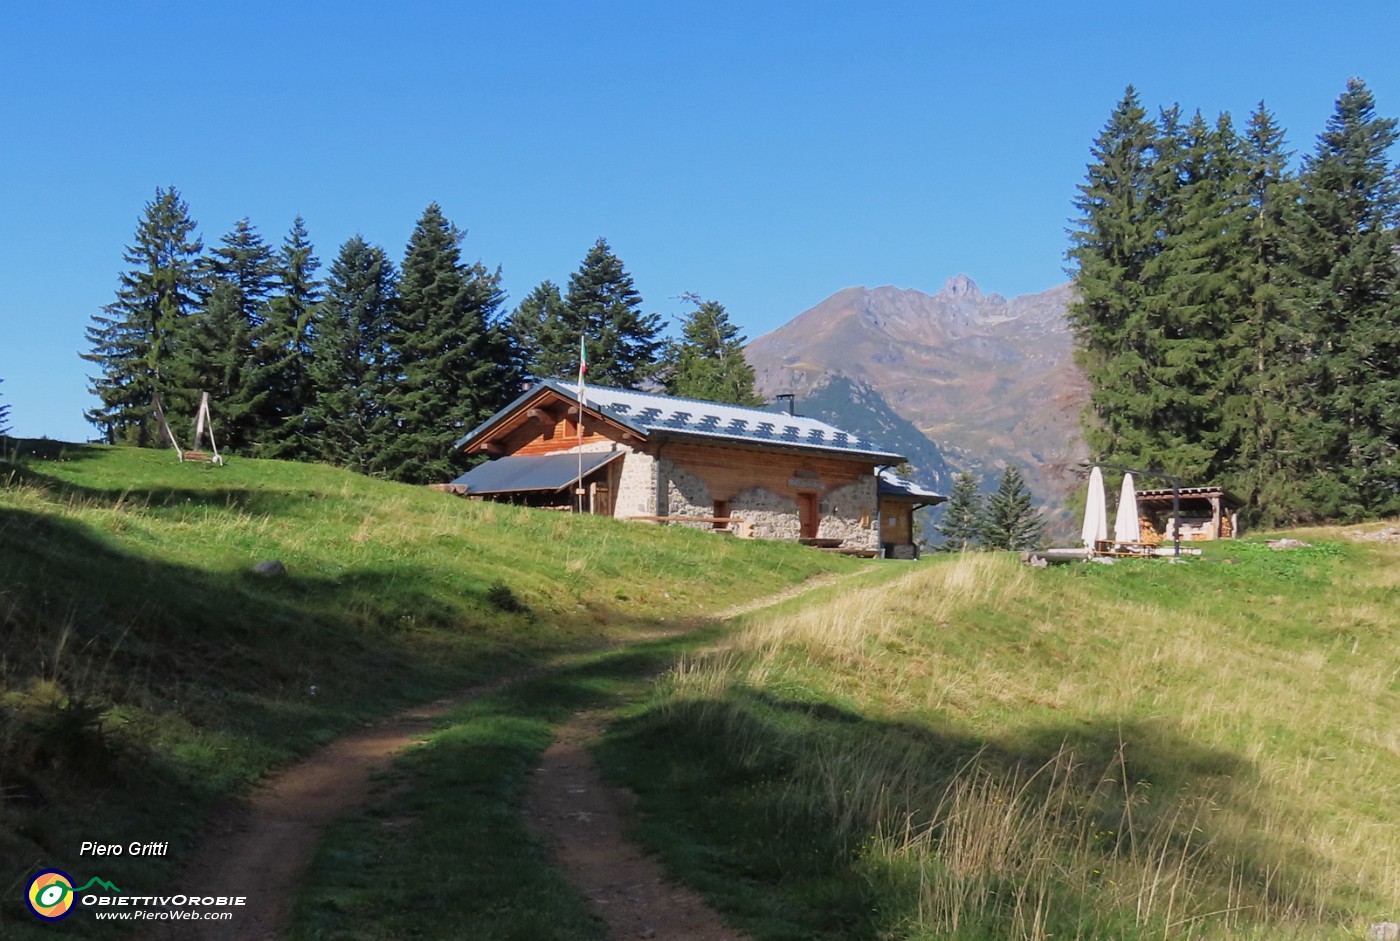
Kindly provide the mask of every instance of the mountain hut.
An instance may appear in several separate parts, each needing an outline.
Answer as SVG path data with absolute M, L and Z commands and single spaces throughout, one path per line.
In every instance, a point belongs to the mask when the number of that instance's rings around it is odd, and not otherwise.
M 455 443 L 462 451 L 491 458 L 440 489 L 475 498 L 713 530 L 747 538 L 789 539 L 849 554 L 914 558 L 918 551 L 911 535 L 914 508 L 942 503 L 946 498 L 894 475 L 890 468 L 905 459 L 863 438 L 815 419 L 786 412 L 686 399 L 629 389 L 586 386 L 581 419 L 576 387 L 558 380 L 543 380 Z

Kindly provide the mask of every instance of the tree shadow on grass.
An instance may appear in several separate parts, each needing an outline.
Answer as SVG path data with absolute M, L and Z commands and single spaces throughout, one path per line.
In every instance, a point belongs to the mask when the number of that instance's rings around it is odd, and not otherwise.
M 279 515 L 305 506 L 316 496 L 297 489 L 278 490 L 250 487 L 133 487 L 115 486 L 108 488 L 81 485 L 21 466 L 0 477 L 0 481 L 39 486 L 61 501 L 82 506 L 101 507 L 141 507 L 156 511 L 186 508 L 211 508 L 236 511 L 256 516 Z
M 402 755 L 386 778 L 377 804 L 331 828 L 300 891 L 291 938 L 329 937 L 352 931 L 375 937 L 410 937 L 425 933 L 447 937 L 529 938 L 533 941 L 574 941 L 606 936 L 603 925 L 574 887 L 568 884 L 523 822 L 520 811 L 532 772 L 559 725 L 580 711 L 608 710 L 637 699 L 644 685 L 684 650 L 717 638 L 724 628 L 716 627 L 637 642 L 620 651 L 594 651 L 456 707 L 425 745 Z M 452 906 L 431 908 L 428 928 L 423 913 L 383 886 L 398 886 L 431 871 L 433 898 L 453 898 Z M 346 860 L 355 861 L 357 879 L 347 885 Z
M 1016 936 L 1017 901 L 1033 890 L 1045 892 L 1045 929 L 1060 936 L 1133 936 L 1211 911 L 1235 909 L 1231 916 L 1267 922 L 1321 914 L 1312 878 L 1327 864 L 1296 841 L 1251 834 L 1250 822 L 1274 816 L 1254 765 L 1237 754 L 1200 744 L 1167 721 L 1118 721 L 1107 717 L 1008 729 L 1001 735 L 978 735 L 955 727 L 875 720 L 833 704 L 802 702 L 760 690 L 738 689 L 724 697 L 669 701 L 615 726 L 598 750 L 606 770 L 639 794 L 643 834 L 677 871 L 759 938 L 879 938 L 899 936 L 921 915 L 937 908 L 940 886 L 976 883 L 982 921 L 966 913 L 962 937 Z M 1162 896 L 1141 925 L 1144 898 L 1133 900 L 1115 878 L 1133 868 L 1163 882 Z M 968 872 L 960 859 L 969 839 L 1004 846 L 1003 861 L 988 860 L 985 872 Z M 1174 915 L 1163 914 L 1168 883 L 1181 892 Z M 1018 856 L 1049 857 L 1042 874 Z M 890 855 L 889 839 L 906 847 Z
M 133 554 L 94 526 L 55 515 L 0 507 L 0 858 L 83 868 L 76 851 L 83 840 L 172 842 L 171 861 L 194 836 L 210 806 L 223 796 L 353 726 L 496 676 L 542 664 L 562 650 L 596 640 L 592 622 L 601 617 L 617 626 L 646 623 L 630 612 L 594 606 L 586 618 L 536 625 L 528 613 L 507 613 L 489 601 L 489 585 L 447 584 L 401 571 L 355 570 L 330 578 L 296 572 L 272 579 L 244 571 L 213 571 Z M 9 900 L 0 904 L 0 934 L 8 917 L 30 917 Z
M 106 484 L 79 484 L 55 472 L 57 465 L 103 457 L 113 449 L 103 446 L 81 445 L 44 441 L 24 441 L 13 464 L 0 464 L 0 486 L 18 484 L 39 487 L 65 502 L 88 506 L 145 507 L 155 511 L 205 507 L 237 511 L 254 515 L 278 515 L 307 506 L 322 495 L 292 479 L 277 479 L 270 485 L 265 482 L 244 484 L 222 476 L 225 469 L 203 463 L 178 463 L 173 450 L 137 449 L 144 455 L 169 455 L 169 483 L 162 486 L 130 486 L 119 477 Z M 138 464 L 143 473 L 151 473 L 150 464 Z
M 72 443 L 47 439 L 31 439 L 0 436 L 0 459 L 17 464 L 22 467 L 32 461 L 74 461 L 98 457 L 104 449 L 98 445 Z

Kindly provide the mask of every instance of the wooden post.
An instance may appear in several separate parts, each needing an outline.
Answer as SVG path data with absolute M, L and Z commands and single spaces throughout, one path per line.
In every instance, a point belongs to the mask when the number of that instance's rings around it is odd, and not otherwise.
M 1212 509 L 1212 539 L 1220 539 L 1221 510 L 1221 497 L 1217 495 L 1210 498 Z
M 1174 534 L 1174 557 L 1180 558 L 1181 553 L 1181 536 L 1180 491 L 1179 480 L 1173 478 L 1173 504 L 1172 515 Z

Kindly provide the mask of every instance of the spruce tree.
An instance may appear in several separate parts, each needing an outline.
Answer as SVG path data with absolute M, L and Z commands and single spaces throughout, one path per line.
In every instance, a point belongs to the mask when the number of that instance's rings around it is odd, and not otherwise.
M 1288 271 L 1282 263 L 1291 195 L 1281 134 L 1265 113 L 1255 115 L 1245 135 L 1237 133 L 1228 113 L 1209 124 L 1198 112 L 1185 121 L 1177 108 L 1166 109 L 1152 131 L 1131 93 L 1119 105 L 1099 141 L 1079 205 L 1084 214 L 1069 257 L 1079 265 L 1074 278 L 1083 298 L 1070 312 L 1080 358 L 1092 387 L 1085 432 L 1096 460 L 1168 471 L 1196 482 L 1212 482 L 1268 502 L 1282 499 L 1287 489 L 1281 440 L 1296 413 L 1281 377 L 1286 361 Z
M 314 449 L 306 437 L 306 416 L 314 398 L 309 366 L 322 285 L 315 275 L 319 266 L 302 217 L 297 216 L 276 257 L 275 264 L 276 285 L 268 306 L 268 322 L 262 338 L 269 348 L 280 352 L 280 362 L 270 371 L 269 379 L 275 386 L 270 425 L 262 432 L 260 453 L 266 457 L 293 458 L 309 455 Z
M 1173 182 L 1162 176 L 1157 157 L 1164 145 L 1133 88 L 1129 87 L 1091 148 L 1092 162 L 1074 204 L 1082 215 L 1070 240 L 1077 299 L 1067 315 L 1077 343 L 1076 357 L 1092 387 L 1084 421 L 1090 452 L 1097 460 L 1133 463 L 1157 458 L 1144 418 L 1163 407 L 1162 390 L 1150 380 L 1151 369 L 1160 359 L 1159 338 L 1150 321 L 1160 270 L 1152 265 L 1162 249 L 1161 219 L 1157 210 L 1172 192 Z
M 1014 464 L 1007 464 L 996 492 L 988 497 L 978 525 L 978 537 L 985 547 L 995 550 L 1028 550 L 1043 547 L 1045 540 L 1045 519 L 1033 508 L 1031 494 L 1018 467 Z
M 402 269 L 399 300 L 389 340 L 395 377 L 392 395 L 386 404 L 396 432 L 386 444 L 386 471 L 396 479 L 419 483 L 448 481 L 465 467 L 465 459 L 452 447 L 456 439 L 509 402 L 520 388 L 503 325 L 498 322 L 503 295 L 499 271 L 489 271 L 479 261 L 468 266 L 460 261 L 461 233 L 445 217 L 436 202 L 426 209 L 411 237 Z
M 1233 464 L 1219 482 L 1242 498 L 1249 523 L 1273 526 L 1291 522 L 1305 515 L 1293 437 L 1305 421 L 1299 403 L 1300 390 L 1292 363 L 1297 362 L 1293 292 L 1297 279 L 1288 248 L 1290 234 L 1296 224 L 1297 184 L 1290 172 L 1283 131 L 1261 101 L 1242 136 L 1246 217 L 1241 233 L 1240 265 L 1236 270 L 1239 301 L 1223 342 L 1227 361 L 1220 406 L 1223 435 L 1222 450 Z
M 315 331 L 310 340 L 309 379 L 315 396 L 307 411 L 305 432 L 312 457 L 365 474 L 382 472 L 381 459 L 391 433 L 384 404 L 391 396 L 392 373 L 389 342 L 396 296 L 397 273 L 384 250 L 355 236 L 345 242 L 331 267 Z
M 201 307 L 185 319 L 179 332 L 179 352 L 172 365 L 172 384 L 180 390 L 178 400 L 167 414 L 176 435 L 192 435 L 197 406 L 202 393 L 209 393 L 213 430 L 222 449 L 242 449 L 247 439 L 229 422 L 229 409 L 237 406 L 244 393 L 245 378 L 252 347 L 251 328 L 245 317 L 238 286 L 231 281 L 215 278 L 206 283 L 208 291 Z
M 182 389 L 172 388 L 165 378 L 179 352 L 179 335 L 199 301 L 201 243 L 187 205 L 173 187 L 157 189 L 154 199 L 147 203 L 131 244 L 122 256 L 130 268 L 119 276 L 118 294 L 86 330 L 91 350 L 81 357 L 96 366 L 99 375 L 91 377 L 89 390 L 101 400 L 99 406 L 84 413 L 86 419 L 101 430 L 104 441 L 149 445 L 160 443 L 151 406 L 158 392 L 172 407 L 182 404 Z
M 1154 412 L 1141 417 L 1149 433 L 1149 448 L 1133 459 L 1134 466 L 1160 468 L 1188 479 L 1224 484 L 1234 465 L 1221 407 L 1233 380 L 1231 350 L 1225 339 L 1246 303 L 1244 240 L 1250 223 L 1243 149 L 1228 113 L 1209 125 L 1198 111 L 1183 128 L 1171 153 L 1171 166 L 1162 169 L 1176 178 L 1174 193 L 1159 209 L 1164 235 L 1159 253 L 1152 263 L 1157 289 L 1148 328 L 1156 334 L 1160 359 L 1151 365 L 1151 382 L 1160 390 Z
M 1169 108 L 1151 131 L 1130 88 L 1094 146 L 1094 159 L 1077 203 L 1082 213 L 1070 253 L 1080 297 L 1069 318 L 1092 391 L 1085 429 L 1091 452 L 1097 460 L 1170 471 L 1195 481 L 1219 483 L 1247 499 L 1251 521 L 1269 524 L 1351 519 L 1400 511 L 1400 279 L 1400 177 L 1387 156 L 1399 137 L 1395 120 L 1376 118 L 1373 98 L 1362 82 L 1352 80 L 1299 175 L 1290 175 L 1282 132 L 1261 104 L 1242 135 L 1224 114 L 1212 125 Z
M 210 392 L 210 412 L 226 448 L 250 453 L 262 434 L 276 422 L 276 387 L 272 379 L 283 357 L 275 339 L 269 340 L 269 302 L 277 276 L 272 249 L 247 218 L 240 218 L 204 260 L 204 302 L 202 315 L 189 322 L 181 348 L 187 352 L 181 367 L 190 401 L 184 407 L 191 415 L 201 392 Z
M 1299 227 L 1292 245 L 1301 283 L 1297 304 L 1299 377 L 1306 394 L 1300 408 L 1306 422 L 1297 435 L 1307 493 L 1317 518 L 1347 520 L 1400 511 L 1400 458 L 1400 297 L 1397 293 L 1397 226 L 1400 222 L 1400 184 L 1387 156 L 1397 139 L 1396 120 L 1376 117 L 1373 95 L 1361 80 L 1351 79 L 1300 175 Z
M 9 419 L 10 406 L 2 401 L 0 401 L 0 436 L 6 435 L 10 432 Z M 4 381 L 0 379 L 0 384 Z
M 701 301 L 697 295 L 689 294 L 684 299 L 694 307 L 683 319 L 681 340 L 671 344 L 667 357 L 668 371 L 663 381 L 667 394 L 677 396 L 747 406 L 762 406 L 765 400 L 754 392 L 755 373 L 744 357 L 745 338 L 730 320 L 724 306 L 714 301 Z
M 642 300 L 628 272 L 603 238 L 599 238 L 586 256 L 579 269 L 571 276 L 561 317 L 543 334 L 538 366 L 564 376 L 577 365 L 577 347 L 581 336 L 586 346 L 590 382 L 619 387 L 636 387 L 657 374 L 662 367 L 661 357 L 665 344 L 660 338 L 661 322 L 659 315 L 642 313 Z
M 1223 336 L 1238 303 L 1239 240 L 1246 220 L 1240 147 L 1228 115 L 1209 125 L 1198 112 L 1185 121 L 1177 107 L 1163 110 L 1155 126 L 1149 123 L 1131 88 L 1094 146 L 1094 158 L 1077 204 L 1083 213 L 1070 256 L 1079 265 L 1074 277 L 1080 298 L 1070 311 L 1080 359 L 1093 388 L 1085 427 L 1093 455 L 1102 460 L 1162 469 L 1194 479 L 1214 479 L 1221 471 L 1223 431 L 1218 405 L 1225 375 Z
M 963 471 L 955 475 L 952 493 L 944 507 L 942 517 L 936 529 L 945 539 L 943 547 L 951 551 L 966 551 L 978 540 L 982 517 L 982 502 L 979 479 L 971 471 Z
M 574 336 L 571 349 L 563 319 L 564 303 L 559 287 L 547 279 L 531 291 L 511 315 L 508 327 L 513 357 L 522 376 L 531 380 L 566 377 L 571 367 L 576 370 L 578 335 Z
M 100 440 L 108 444 L 125 443 L 152 444 L 156 433 L 151 426 L 151 397 L 154 393 L 154 384 L 146 371 L 150 343 L 138 323 L 108 306 L 102 314 L 94 314 L 85 330 L 89 352 L 80 354 L 80 358 L 97 365 L 99 376 L 89 375 L 88 391 L 99 398 L 99 406 L 84 411 L 84 419 L 99 429 Z M 109 311 L 115 316 L 106 316 Z

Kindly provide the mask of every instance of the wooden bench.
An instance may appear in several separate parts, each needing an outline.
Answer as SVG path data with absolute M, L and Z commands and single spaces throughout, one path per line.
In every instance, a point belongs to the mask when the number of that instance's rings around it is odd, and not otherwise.
M 1093 554 L 1100 556 L 1128 557 L 1139 556 L 1153 556 L 1160 543 L 1144 542 L 1118 542 L 1111 540 L 1099 540 L 1094 543 Z

